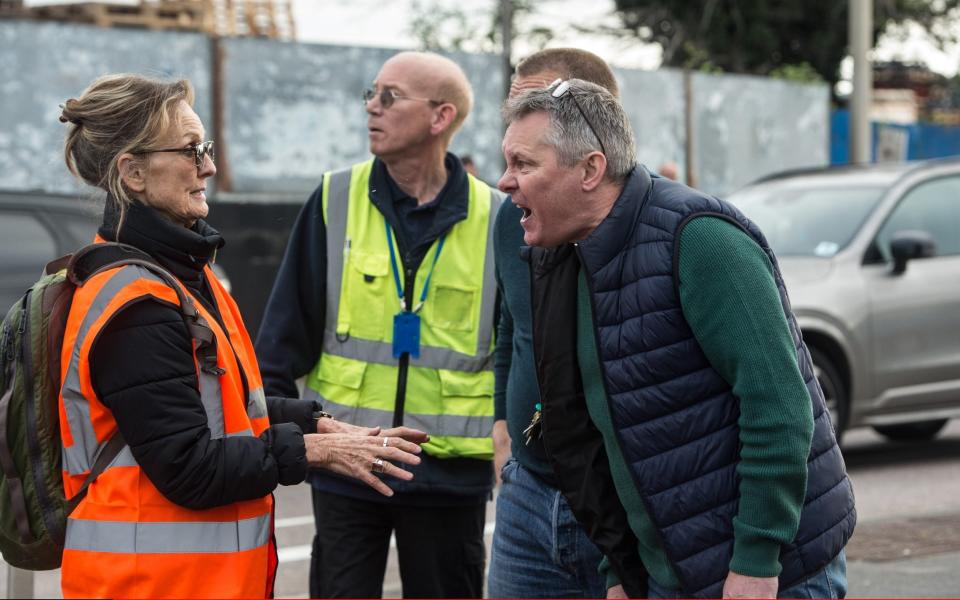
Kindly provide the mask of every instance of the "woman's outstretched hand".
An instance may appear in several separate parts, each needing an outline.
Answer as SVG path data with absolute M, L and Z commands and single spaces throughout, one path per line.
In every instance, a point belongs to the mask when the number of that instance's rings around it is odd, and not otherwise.
M 325 419 L 320 420 L 335 423 L 338 432 L 309 434 L 304 435 L 307 461 L 310 466 L 322 468 L 363 481 L 385 496 L 393 496 L 393 491 L 374 473 L 381 473 L 406 481 L 413 479 L 413 474 L 393 464 L 394 462 L 415 465 L 420 463 L 420 444 L 430 439 L 425 433 L 409 428 L 395 428 L 381 432 L 380 428 L 365 428 Z M 335 428 L 330 424 L 318 423 L 318 428 Z
M 327 418 L 322 418 L 317 420 L 317 433 L 350 433 L 362 435 L 385 437 L 398 437 L 416 444 L 422 444 L 429 441 L 429 435 L 425 432 L 407 427 L 396 427 L 384 430 L 379 427 L 364 427 L 350 424 L 343 421 Z

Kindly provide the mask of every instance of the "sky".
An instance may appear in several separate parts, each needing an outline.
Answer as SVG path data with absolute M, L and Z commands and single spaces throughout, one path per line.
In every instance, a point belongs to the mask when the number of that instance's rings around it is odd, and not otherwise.
M 418 0 L 355 0 L 342 2 L 334 0 L 292 0 L 300 41 L 309 42 L 401 48 L 415 48 L 419 44 L 409 30 L 414 5 Z M 631 68 L 656 69 L 660 62 L 660 49 L 655 46 L 644 46 L 635 42 L 613 40 L 609 36 L 577 34 L 570 29 L 573 22 L 586 27 L 604 24 L 616 25 L 617 20 L 612 15 L 614 0 L 551 0 L 539 3 L 535 24 L 543 23 L 553 28 L 558 35 L 551 41 L 550 46 L 572 45 L 595 52 L 617 66 Z M 879 61 L 896 60 L 907 62 L 925 62 L 932 70 L 948 76 L 954 76 L 960 66 L 960 46 L 944 53 L 923 40 L 917 28 L 912 28 L 906 42 L 882 38 L 874 52 L 874 59 Z M 468 12 L 480 14 L 491 11 L 497 0 L 419 0 L 422 5 L 462 7 Z M 536 50 L 519 44 L 514 50 L 514 59 L 520 58 Z M 484 20 L 480 27 L 489 27 Z

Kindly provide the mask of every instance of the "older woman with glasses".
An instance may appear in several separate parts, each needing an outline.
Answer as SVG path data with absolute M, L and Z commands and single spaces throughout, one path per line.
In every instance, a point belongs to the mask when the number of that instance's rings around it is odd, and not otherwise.
M 385 432 L 332 421 L 312 401 L 264 397 L 258 365 L 237 307 L 209 267 L 224 240 L 204 219 L 208 212 L 206 181 L 215 174 L 213 146 L 192 106 L 193 89 L 187 80 L 167 82 L 131 75 L 111 75 L 95 80 L 79 98 L 66 101 L 60 121 L 70 124 L 64 152 L 69 169 L 84 181 L 109 193 L 97 241 L 125 243 L 125 251 L 145 262 L 96 270 L 75 293 L 68 318 L 62 355 L 61 431 L 63 444 L 65 495 L 77 495 L 99 455 L 117 454 L 91 484 L 68 520 L 62 568 L 62 589 L 65 597 L 271 597 L 277 561 L 273 534 L 273 489 L 303 481 L 310 465 L 360 479 L 387 496 L 393 492 L 375 473 L 409 480 L 413 476 L 390 461 L 418 465 L 423 433 L 404 428 Z M 196 325 L 208 335 L 198 342 Z

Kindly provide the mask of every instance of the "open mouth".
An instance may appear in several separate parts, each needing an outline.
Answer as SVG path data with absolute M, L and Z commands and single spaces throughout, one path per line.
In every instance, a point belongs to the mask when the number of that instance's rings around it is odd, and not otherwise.
M 525 221 L 532 215 L 532 211 L 528 208 L 523 206 L 517 206 L 522 210 L 522 214 L 521 223 Z

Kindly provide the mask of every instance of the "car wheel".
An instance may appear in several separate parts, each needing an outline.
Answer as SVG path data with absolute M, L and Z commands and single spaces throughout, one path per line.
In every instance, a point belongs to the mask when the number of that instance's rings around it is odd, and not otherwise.
M 826 354 L 814 348 L 809 348 L 813 366 L 814 373 L 820 384 L 838 443 L 839 443 L 848 421 L 849 407 L 849 398 L 842 379 L 838 371 Z
M 927 441 L 933 439 L 944 427 L 947 423 L 949 419 L 940 419 L 894 425 L 876 426 L 872 427 L 876 432 L 891 440 L 898 441 Z

